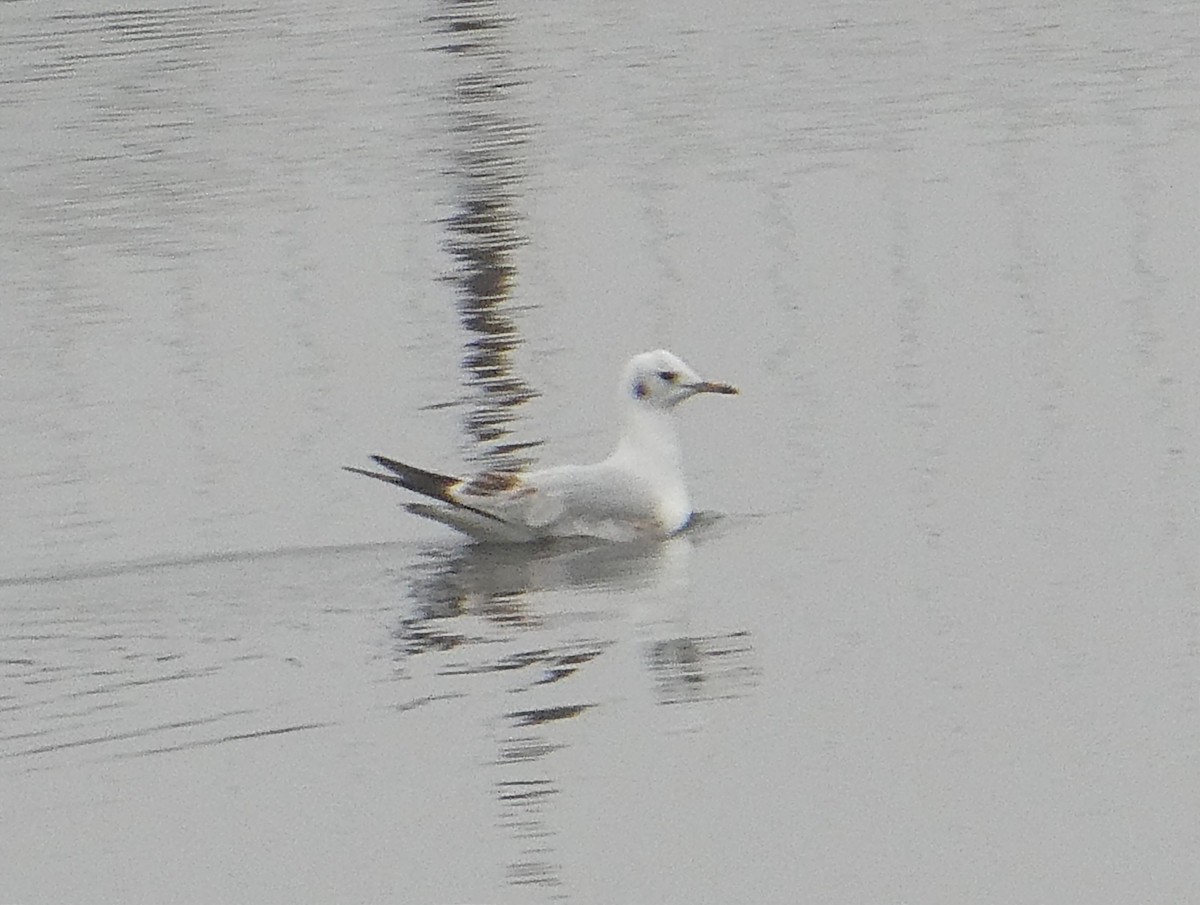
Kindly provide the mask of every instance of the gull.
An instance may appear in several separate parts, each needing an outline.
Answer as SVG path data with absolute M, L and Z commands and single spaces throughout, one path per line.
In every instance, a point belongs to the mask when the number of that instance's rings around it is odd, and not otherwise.
M 528 543 L 560 538 L 592 538 L 621 542 L 647 537 L 667 537 L 685 528 L 693 516 L 672 412 L 678 404 L 701 393 L 736 395 L 739 390 L 726 383 L 704 380 L 680 358 L 662 349 L 633 356 L 623 371 L 619 387 L 623 425 L 620 439 L 610 456 L 594 464 L 558 466 L 524 473 L 491 471 L 464 478 L 432 472 L 379 455 L 370 456 L 386 473 L 345 466 L 345 470 L 390 483 L 436 501 L 406 503 L 409 512 L 443 523 L 481 542 Z

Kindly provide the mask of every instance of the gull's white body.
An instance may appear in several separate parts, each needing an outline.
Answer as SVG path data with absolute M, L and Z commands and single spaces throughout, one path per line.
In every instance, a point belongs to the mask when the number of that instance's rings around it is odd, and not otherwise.
M 372 457 L 390 473 L 377 473 L 354 468 L 348 470 L 392 483 L 431 498 L 437 503 L 408 503 L 409 510 L 455 528 L 481 541 L 530 542 L 553 538 L 588 537 L 617 541 L 674 534 L 686 525 L 692 514 L 672 412 L 678 403 L 700 392 L 735 394 L 733 386 L 704 381 L 681 360 L 664 349 L 636 356 L 626 367 L 621 384 L 623 429 L 620 441 L 611 455 L 596 464 L 559 466 L 523 474 L 489 473 L 466 480 L 429 472 L 380 456 Z

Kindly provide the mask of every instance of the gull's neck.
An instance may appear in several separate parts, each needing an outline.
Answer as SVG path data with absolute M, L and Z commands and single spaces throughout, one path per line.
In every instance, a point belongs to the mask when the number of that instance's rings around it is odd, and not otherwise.
M 636 404 L 625 405 L 622 436 L 611 458 L 638 471 L 645 472 L 647 477 L 663 481 L 677 475 L 682 483 L 682 457 L 672 415 L 669 411 Z
M 691 507 L 682 469 L 682 457 L 672 416 L 669 411 L 635 404 L 625 406 L 623 434 L 609 462 L 639 476 L 652 491 L 654 499 L 654 517 L 663 532 L 670 534 L 681 529 L 691 517 Z

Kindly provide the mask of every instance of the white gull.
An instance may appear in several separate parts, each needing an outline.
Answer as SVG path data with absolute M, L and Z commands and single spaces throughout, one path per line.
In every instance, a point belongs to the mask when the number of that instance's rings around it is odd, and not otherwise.
M 565 465 L 524 473 L 489 471 L 466 479 L 427 471 L 380 455 L 371 457 L 386 473 L 346 466 L 346 470 L 400 486 L 438 502 L 405 504 L 409 511 L 445 524 L 484 542 L 525 543 L 555 538 L 588 537 L 617 541 L 670 536 L 685 527 L 693 515 L 682 469 L 682 458 L 673 420 L 674 406 L 700 393 L 736 394 L 738 389 L 728 384 L 704 380 L 682 360 L 664 349 L 636 355 L 625 367 L 620 384 L 623 431 L 615 450 L 601 462 L 585 465 Z

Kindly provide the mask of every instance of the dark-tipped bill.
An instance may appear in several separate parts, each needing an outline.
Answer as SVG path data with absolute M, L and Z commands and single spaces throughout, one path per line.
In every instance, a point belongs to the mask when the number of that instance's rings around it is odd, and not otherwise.
M 689 386 L 696 393 L 712 393 L 730 395 L 735 395 L 739 393 L 738 389 L 730 384 L 710 381 L 703 381 Z

